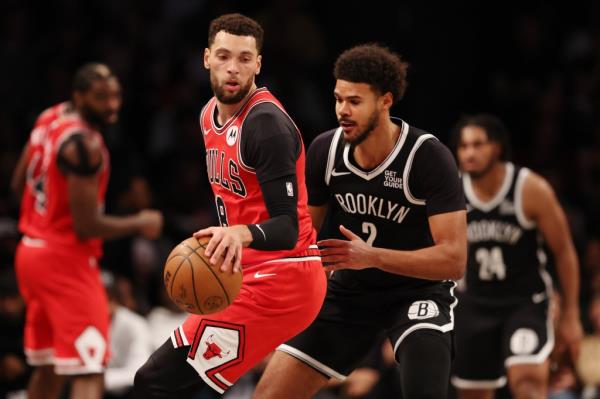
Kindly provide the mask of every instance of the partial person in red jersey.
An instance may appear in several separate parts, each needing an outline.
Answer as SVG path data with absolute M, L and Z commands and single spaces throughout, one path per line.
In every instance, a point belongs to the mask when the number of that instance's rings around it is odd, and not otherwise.
M 107 298 L 100 278 L 98 262 L 102 254 L 102 240 L 132 234 L 140 234 L 150 238 L 157 238 L 162 228 L 162 216 L 158 211 L 147 210 L 122 218 L 104 214 L 104 199 L 109 178 L 110 160 L 101 132 L 106 126 L 116 123 L 121 105 L 121 89 L 118 79 L 105 64 L 91 63 L 81 67 L 74 76 L 72 100 L 58 104 L 44 111 L 38 118 L 13 175 L 13 190 L 22 195 L 19 226 L 23 236 L 16 253 L 15 267 L 21 293 L 27 305 L 27 311 L 24 344 L 28 362 L 36 368 L 28 386 L 28 398 L 59 398 L 67 376 L 72 378 L 71 398 L 101 398 L 103 390 L 103 371 L 109 356 L 107 334 L 109 318 Z

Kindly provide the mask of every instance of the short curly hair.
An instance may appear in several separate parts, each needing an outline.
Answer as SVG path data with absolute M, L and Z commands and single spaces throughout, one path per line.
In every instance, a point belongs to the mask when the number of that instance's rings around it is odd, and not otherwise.
M 356 83 L 365 83 L 370 85 L 378 94 L 382 95 L 388 92 L 392 94 L 394 103 L 402 98 L 407 87 L 408 83 L 406 79 L 409 64 L 402 60 L 401 56 L 378 44 L 374 43 L 369 43 L 356 46 L 345 51 L 337 58 L 334 68 L 334 75 L 335 79 L 344 80 Z
M 264 31 L 260 24 L 254 20 L 248 17 L 238 13 L 232 13 L 230 14 L 225 14 L 211 21 L 208 32 L 208 48 L 214 43 L 215 37 L 219 31 L 224 31 L 231 34 L 241 36 L 251 36 L 255 38 L 258 52 L 260 55 L 263 44 Z

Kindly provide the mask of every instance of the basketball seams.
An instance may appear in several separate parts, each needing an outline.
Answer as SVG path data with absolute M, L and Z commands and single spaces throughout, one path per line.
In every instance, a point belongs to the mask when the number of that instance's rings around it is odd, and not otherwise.
M 223 284 L 218 277 L 216 273 L 212 268 L 210 264 L 206 262 L 204 258 L 199 254 L 196 251 L 197 248 L 193 248 L 187 244 L 182 244 L 193 251 L 191 252 L 196 255 L 205 265 L 209 271 L 210 271 L 221 288 L 226 298 L 228 305 L 232 304 L 231 303 L 228 293 Z M 198 242 L 200 246 L 204 249 L 207 248 L 201 244 L 202 243 Z
M 178 256 L 184 257 L 183 258 L 183 260 L 177 266 L 175 271 L 172 276 L 171 280 L 170 289 L 169 287 L 170 296 L 173 297 L 173 292 L 172 292 L 177 273 L 178 273 L 180 269 L 182 264 L 186 261 L 189 261 L 189 257 L 186 255 L 177 254 L 170 258 L 169 257 L 169 261 L 174 258 Z M 191 262 L 190 265 L 191 267 Z
M 191 274 L 192 289 L 194 297 L 197 307 L 201 314 L 204 314 L 203 310 L 199 303 L 197 296 L 195 284 L 194 272 L 194 268 L 191 261 L 189 263 Z M 187 259 L 189 260 L 189 255 Z

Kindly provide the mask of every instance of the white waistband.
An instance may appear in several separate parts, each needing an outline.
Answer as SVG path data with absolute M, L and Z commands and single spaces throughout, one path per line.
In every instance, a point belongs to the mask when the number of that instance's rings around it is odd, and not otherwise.
M 30 238 L 32 237 L 27 236 L 23 236 L 22 239 L 23 244 L 30 247 L 34 247 L 41 248 L 46 247 L 46 241 L 42 239 Z

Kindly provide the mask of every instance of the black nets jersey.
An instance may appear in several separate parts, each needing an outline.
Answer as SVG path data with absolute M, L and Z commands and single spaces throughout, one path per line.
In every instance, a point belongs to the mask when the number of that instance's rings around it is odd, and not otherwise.
M 507 163 L 505 178 L 496 196 L 487 202 L 479 201 L 474 192 L 470 176 L 464 173 L 462 180 L 467 201 L 468 239 L 469 245 L 465 292 L 489 303 L 501 302 L 507 304 L 513 301 L 517 302 L 527 298 L 536 302 L 546 299 L 546 291 L 550 285 L 550 277 L 545 271 L 546 256 L 543 250 L 541 237 L 533 221 L 527 219 L 523 212 L 522 201 L 523 184 L 530 170 Z
M 341 128 L 328 131 L 316 137 L 307 154 L 307 184 L 309 195 L 309 205 L 318 206 L 330 203 L 329 212 L 322 230 L 326 231 L 327 237 L 345 239 L 338 228 L 341 224 L 360 236 L 371 246 L 401 250 L 416 250 L 434 245 L 427 218 L 435 214 L 466 209 L 457 169 L 450 151 L 431 134 L 410 126 L 404 121 L 393 118 L 394 123 L 400 126 L 401 132 L 393 150 L 380 165 L 370 170 L 362 170 L 353 159 L 353 146 L 344 140 Z M 361 270 L 338 270 L 331 277 L 349 288 L 370 290 L 403 288 L 417 288 L 434 286 L 440 282 L 402 276 L 386 272 L 376 268 L 369 268 Z

